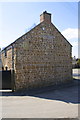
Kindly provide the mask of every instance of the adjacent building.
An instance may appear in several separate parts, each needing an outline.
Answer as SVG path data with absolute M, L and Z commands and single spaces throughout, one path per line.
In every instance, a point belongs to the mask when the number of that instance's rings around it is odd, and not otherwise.
M 2 66 L 1 55 L 1 47 L 0 49 L 0 71 L 2 71 Z

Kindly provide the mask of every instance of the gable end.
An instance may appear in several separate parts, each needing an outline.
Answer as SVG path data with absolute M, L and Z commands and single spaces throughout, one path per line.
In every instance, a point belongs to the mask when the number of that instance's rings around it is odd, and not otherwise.
M 61 33 L 61 35 L 67 42 L 71 47 L 73 47 L 67 39 L 63 36 L 61 32 L 57 29 L 53 23 L 51 23 L 53 27 L 54 25 L 55 29 L 59 32 L 60 35 Z

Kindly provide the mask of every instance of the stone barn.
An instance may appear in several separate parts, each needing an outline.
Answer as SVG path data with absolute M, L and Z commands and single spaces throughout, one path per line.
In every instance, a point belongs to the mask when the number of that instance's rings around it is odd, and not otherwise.
M 27 33 L 23 35 L 12 43 L 2 50 L 1 54 L 3 69 L 6 70 L 11 70 L 12 72 L 12 82 L 11 80 L 12 89 L 16 90 L 24 88 L 30 89 L 31 88 L 41 87 L 58 84 L 60 83 L 67 82 L 72 80 L 72 57 L 71 59 L 72 53 L 72 46 L 60 32 L 54 25 L 51 21 L 51 14 L 44 11 L 40 16 L 40 23 L 28 32 Z

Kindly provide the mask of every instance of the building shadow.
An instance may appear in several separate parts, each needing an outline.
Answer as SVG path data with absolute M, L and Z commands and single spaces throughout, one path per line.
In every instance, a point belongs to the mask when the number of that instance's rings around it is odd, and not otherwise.
M 0 97 L 1 95 L 4 96 L 8 96 L 6 97 L 13 96 L 22 96 L 20 97 L 28 96 L 35 97 L 43 99 L 52 100 L 62 101 L 67 103 L 71 103 L 78 104 L 80 103 L 80 94 L 79 96 L 80 90 L 80 80 L 78 79 L 74 79 L 73 82 L 66 84 L 59 85 L 55 86 L 49 86 L 44 88 L 40 88 L 32 90 L 26 90 L 26 89 L 22 91 L 19 91 L 13 92 L 10 90 L 4 90 L 1 92 L 0 90 Z

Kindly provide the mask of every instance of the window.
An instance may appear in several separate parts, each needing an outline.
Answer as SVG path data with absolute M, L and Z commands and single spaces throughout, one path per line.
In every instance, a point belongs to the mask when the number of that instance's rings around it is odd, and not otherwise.
M 5 68 L 7 72 L 8 68 L 8 67 L 6 66 Z
M 7 57 L 7 50 L 5 48 L 5 57 Z

